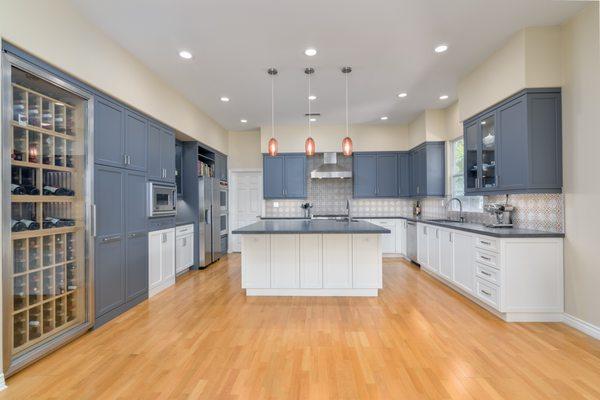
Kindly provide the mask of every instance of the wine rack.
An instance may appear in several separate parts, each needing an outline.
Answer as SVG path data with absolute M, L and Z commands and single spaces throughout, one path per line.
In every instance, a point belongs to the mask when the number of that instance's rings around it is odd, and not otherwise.
M 75 325 L 83 323 L 86 317 L 85 232 L 83 228 L 85 220 L 85 167 L 84 100 L 49 83 L 28 79 L 28 74 L 13 67 L 11 114 L 9 139 L 11 143 L 11 219 L 12 264 L 9 268 L 11 295 L 12 355 L 16 356 Z

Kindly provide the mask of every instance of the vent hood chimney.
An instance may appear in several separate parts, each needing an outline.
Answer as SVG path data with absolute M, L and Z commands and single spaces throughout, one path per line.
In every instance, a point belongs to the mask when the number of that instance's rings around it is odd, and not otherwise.
M 337 154 L 334 152 L 328 152 L 324 154 L 324 163 L 316 169 L 311 172 L 311 178 L 315 179 L 332 178 L 352 178 L 352 171 L 341 166 L 337 164 Z

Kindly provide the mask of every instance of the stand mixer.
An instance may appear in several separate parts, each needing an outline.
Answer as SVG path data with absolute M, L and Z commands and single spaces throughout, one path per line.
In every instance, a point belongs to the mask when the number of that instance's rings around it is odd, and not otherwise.
M 496 228 L 513 228 L 512 216 L 514 209 L 513 205 L 498 203 L 490 203 L 484 205 L 484 211 L 496 216 L 496 222 L 491 224 L 486 224 L 486 226 Z

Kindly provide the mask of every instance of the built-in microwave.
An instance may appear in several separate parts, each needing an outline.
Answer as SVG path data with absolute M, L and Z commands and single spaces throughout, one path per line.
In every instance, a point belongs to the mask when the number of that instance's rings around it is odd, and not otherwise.
M 148 182 L 148 213 L 149 217 L 153 217 L 172 216 L 176 215 L 176 205 L 177 201 L 176 194 L 176 186 L 152 182 Z

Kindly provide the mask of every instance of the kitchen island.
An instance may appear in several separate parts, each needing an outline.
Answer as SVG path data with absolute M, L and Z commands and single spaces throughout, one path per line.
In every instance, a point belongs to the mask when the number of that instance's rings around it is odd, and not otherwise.
M 233 231 L 232 234 L 242 234 L 242 286 L 248 296 L 378 296 L 378 289 L 382 288 L 382 246 L 381 235 L 391 233 L 388 229 L 363 221 L 305 220 L 264 220 Z

